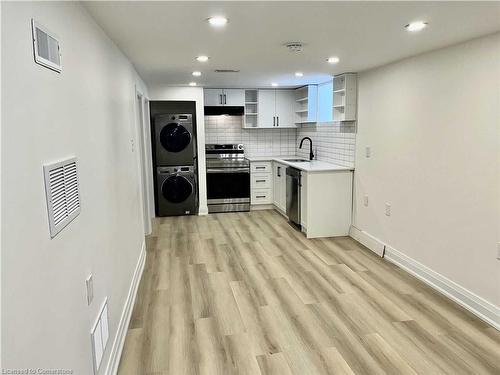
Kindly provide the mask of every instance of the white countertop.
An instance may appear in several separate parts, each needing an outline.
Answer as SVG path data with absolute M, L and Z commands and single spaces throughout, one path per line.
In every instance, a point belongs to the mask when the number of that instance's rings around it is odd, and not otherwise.
M 307 172 L 316 172 L 339 171 L 351 171 L 355 168 L 341 166 L 326 162 L 316 160 L 300 162 L 290 162 L 283 159 L 298 159 L 302 158 L 297 156 L 293 155 L 291 156 L 264 156 L 246 157 L 250 162 L 269 161 L 275 161 L 298 169 Z

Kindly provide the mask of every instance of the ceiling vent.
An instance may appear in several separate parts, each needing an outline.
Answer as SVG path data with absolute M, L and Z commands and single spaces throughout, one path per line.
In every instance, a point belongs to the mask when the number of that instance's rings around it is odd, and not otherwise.
M 32 36 L 35 62 L 50 69 L 60 73 L 62 69 L 61 63 L 60 46 L 57 37 L 43 26 L 38 23 L 32 18 Z
M 285 47 L 291 52 L 296 53 L 302 52 L 303 48 L 303 43 L 299 42 L 287 42 L 289 43 L 285 43 Z
M 217 69 L 213 71 L 216 73 L 236 73 L 240 72 L 240 70 L 228 69 Z
M 44 173 L 49 225 L 51 238 L 53 238 L 77 216 L 79 215 L 81 209 L 80 204 L 78 173 L 76 158 L 70 158 L 70 159 L 43 166 Z

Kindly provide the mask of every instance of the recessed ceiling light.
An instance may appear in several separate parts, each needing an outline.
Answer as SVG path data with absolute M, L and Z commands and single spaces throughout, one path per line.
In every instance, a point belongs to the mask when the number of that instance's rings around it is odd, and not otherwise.
M 414 21 L 416 22 L 412 22 L 406 25 L 405 24 L 405 28 L 409 31 L 414 32 L 420 31 L 427 27 L 428 23 L 423 21 Z
M 327 62 L 331 64 L 335 64 L 339 62 L 341 60 L 338 57 L 334 56 L 327 58 Z
M 228 20 L 226 17 L 220 16 L 209 17 L 208 20 L 209 24 L 215 27 L 222 27 L 226 25 L 228 21 Z
M 190 81 L 189 86 L 195 86 L 198 84 L 195 82 L 191 82 Z
M 193 74 L 191 75 L 196 76 L 201 76 L 201 72 L 199 71 L 195 71 L 191 73 Z
M 274 83 L 274 81 L 271 85 L 274 87 L 277 87 L 278 85 L 278 83 Z
M 203 55 L 196 57 L 196 60 L 200 62 L 206 62 L 210 59 L 208 58 L 210 57 Z
M 303 73 L 301 72 L 296 72 L 295 75 L 297 77 L 303 77 Z

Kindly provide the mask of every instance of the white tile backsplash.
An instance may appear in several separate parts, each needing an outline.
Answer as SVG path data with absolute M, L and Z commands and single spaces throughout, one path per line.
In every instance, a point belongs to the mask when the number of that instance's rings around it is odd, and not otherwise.
M 297 155 L 308 159 L 309 153 L 309 145 L 306 141 L 302 150 L 298 148 L 300 140 L 307 135 L 313 140 L 313 151 L 317 159 L 343 166 L 354 167 L 356 131 L 355 123 L 331 123 L 314 126 L 306 126 L 296 129 L 246 129 L 242 128 L 243 116 L 205 116 L 205 137 L 206 143 L 244 143 L 246 156 L 268 156 Z
M 245 153 L 249 156 L 266 156 L 295 155 L 296 141 L 296 129 L 246 129 L 242 128 L 243 116 L 205 116 L 205 139 L 206 143 L 243 143 L 245 146 Z
M 329 162 L 338 165 L 349 167 L 354 167 L 356 135 L 356 127 L 355 122 L 343 123 L 336 122 L 314 126 L 305 126 L 297 130 L 297 155 L 303 157 L 308 158 L 309 154 L 309 142 L 305 141 L 302 149 L 298 148 L 300 140 L 304 137 L 310 137 L 313 141 L 313 151 L 317 160 Z

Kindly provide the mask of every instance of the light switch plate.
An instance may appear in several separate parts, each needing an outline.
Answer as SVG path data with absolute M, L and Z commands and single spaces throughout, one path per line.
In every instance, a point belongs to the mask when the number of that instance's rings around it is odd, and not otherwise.
M 391 216 L 391 205 L 388 203 L 386 203 L 385 206 L 385 215 L 387 216 Z
M 369 204 L 369 200 L 368 195 L 364 195 L 364 200 L 363 198 L 364 205 L 366 208 Z
M 366 158 L 370 158 L 371 156 L 371 147 L 368 147 L 368 145 L 365 149 L 365 154 Z
M 94 296 L 93 289 L 93 276 L 91 273 L 86 280 L 86 289 L 87 299 L 87 303 L 89 306 L 92 302 Z

